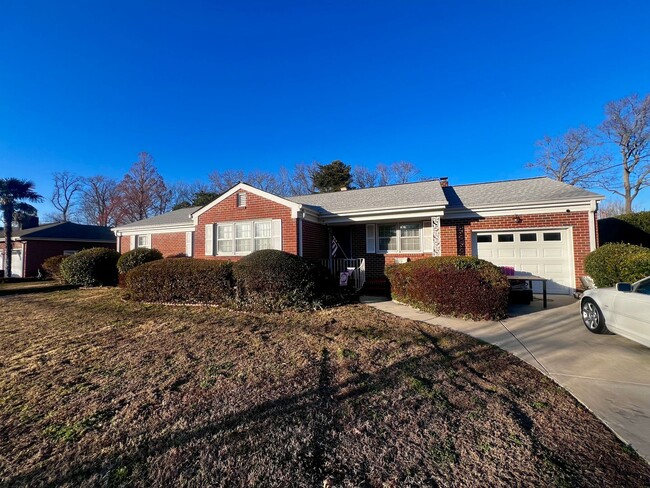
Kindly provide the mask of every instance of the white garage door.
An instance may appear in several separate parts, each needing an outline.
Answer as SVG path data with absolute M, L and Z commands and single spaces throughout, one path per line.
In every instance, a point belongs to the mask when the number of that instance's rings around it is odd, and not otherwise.
M 12 277 L 22 277 L 23 262 L 22 259 L 22 250 L 12 250 Z M 0 270 L 4 270 L 4 251 L 0 251 Z
M 474 255 L 500 266 L 512 266 L 517 271 L 543 277 L 548 279 L 547 289 L 549 293 L 560 294 L 569 294 L 574 287 L 574 283 L 570 250 L 570 232 L 565 229 L 553 230 L 545 229 L 541 230 L 482 232 L 476 232 L 473 236 Z M 534 283 L 534 289 L 536 293 L 541 292 L 541 283 Z

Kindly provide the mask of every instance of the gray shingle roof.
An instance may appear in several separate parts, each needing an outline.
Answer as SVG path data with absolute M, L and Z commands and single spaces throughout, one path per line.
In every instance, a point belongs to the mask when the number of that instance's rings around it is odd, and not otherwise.
M 375 210 L 386 208 L 429 206 L 444 206 L 447 202 L 439 181 L 435 180 L 363 189 L 348 190 L 343 192 L 321 193 L 291 197 L 287 200 L 306 205 L 321 214 L 330 214 L 350 211 Z
M 175 225 L 176 224 L 191 224 L 192 222 L 191 214 L 203 207 L 200 206 L 194 206 L 173 211 L 160 215 L 116 227 L 119 230 L 139 227 L 144 226 Z
M 457 185 L 444 188 L 444 193 L 449 203 L 448 208 L 466 208 L 470 209 L 494 205 L 511 205 L 553 201 L 603 199 L 601 195 L 545 177 L 538 177 L 526 179 L 464 185 Z
M 19 237 L 22 239 L 40 239 L 44 240 L 51 239 L 62 239 L 96 241 L 115 242 L 116 237 L 108 227 L 78 224 L 70 222 L 56 223 L 46 224 L 26 229 L 15 229 L 12 234 L 12 237 Z M 0 238 L 4 239 L 5 235 L 3 230 L 0 234 Z

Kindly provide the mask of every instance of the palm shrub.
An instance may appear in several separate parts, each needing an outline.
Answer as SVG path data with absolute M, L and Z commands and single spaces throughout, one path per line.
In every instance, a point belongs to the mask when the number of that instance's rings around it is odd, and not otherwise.
M 136 267 L 142 264 L 153 261 L 158 260 L 163 258 L 162 252 L 154 248 L 151 249 L 147 248 L 136 248 L 121 255 L 117 263 L 117 269 L 120 274 L 124 274 Z
M 234 264 L 233 270 L 237 288 L 238 299 L 241 305 L 248 308 L 272 311 L 278 311 L 290 308 L 305 309 L 320 305 L 323 293 L 327 291 L 327 276 L 326 272 L 313 263 L 302 257 L 278 250 L 261 250 L 252 253 Z
M 224 304 L 232 300 L 234 289 L 232 270 L 232 263 L 228 261 L 213 261 L 189 258 L 170 258 L 148 262 L 136 267 L 126 274 L 125 285 L 131 298 L 139 301 L 169 303 L 211 304 Z
M 61 265 L 61 274 L 65 282 L 69 284 L 83 286 L 112 286 L 116 285 L 118 280 L 117 263 L 120 255 L 117 251 L 106 248 L 90 248 L 79 252 L 65 259 Z
M 594 281 L 597 287 L 610 287 L 619 282 L 633 282 L 650 275 L 650 249 L 640 246 L 623 243 L 610 243 L 602 246 L 589 254 L 585 260 L 585 269 L 587 273 Z
M 506 315 L 509 290 L 509 284 L 507 278 L 499 268 L 491 263 L 474 257 L 457 256 L 433 257 L 388 267 L 386 273 L 390 282 L 393 298 L 439 315 L 458 316 L 477 320 L 502 318 Z

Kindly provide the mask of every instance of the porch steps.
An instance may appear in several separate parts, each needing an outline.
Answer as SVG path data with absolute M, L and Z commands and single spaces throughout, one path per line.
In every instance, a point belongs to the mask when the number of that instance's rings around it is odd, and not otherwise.
M 390 297 L 390 284 L 387 278 L 368 278 L 360 292 L 361 295 L 379 296 L 386 297 Z

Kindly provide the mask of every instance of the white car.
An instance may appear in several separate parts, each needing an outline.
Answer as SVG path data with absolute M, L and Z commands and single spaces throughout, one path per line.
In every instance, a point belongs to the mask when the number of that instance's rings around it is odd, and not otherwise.
M 650 277 L 647 277 L 633 284 L 625 283 L 617 283 L 616 287 L 609 288 L 591 289 L 586 291 L 581 298 L 581 313 L 583 321 L 588 330 L 594 333 L 606 333 L 610 331 L 646 346 L 650 348 Z

